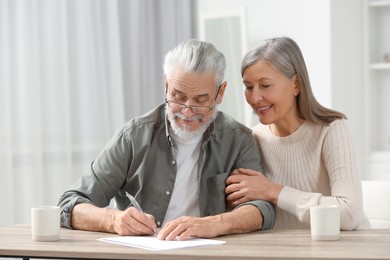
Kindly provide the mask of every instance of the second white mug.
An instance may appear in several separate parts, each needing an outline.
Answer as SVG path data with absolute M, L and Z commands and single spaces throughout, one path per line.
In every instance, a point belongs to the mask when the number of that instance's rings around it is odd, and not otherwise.
M 338 240 L 340 232 L 340 209 L 338 205 L 317 205 L 319 206 L 314 206 L 310 208 L 310 218 L 311 232 L 311 236 L 313 240 Z

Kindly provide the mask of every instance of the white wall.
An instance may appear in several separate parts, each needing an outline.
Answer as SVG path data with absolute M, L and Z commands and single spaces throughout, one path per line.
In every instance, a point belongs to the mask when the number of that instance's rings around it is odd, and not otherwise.
M 294 39 L 300 46 L 305 57 L 316 97 L 324 106 L 331 106 L 330 69 L 330 33 L 329 12 L 330 7 L 329 0 L 296 0 L 292 1 L 288 0 L 215 0 L 211 1 L 207 0 L 198 0 L 198 12 L 212 13 L 219 12 L 231 12 L 240 8 L 245 8 L 247 19 L 246 23 L 247 27 L 247 36 L 248 48 L 264 39 L 279 36 L 288 36 Z
M 365 154 L 364 131 L 364 122 L 363 118 L 364 114 L 364 71 L 363 30 L 363 1 L 359 0 L 331 0 L 331 18 L 330 16 L 331 29 L 331 106 L 336 109 L 345 113 L 348 117 L 357 157 L 357 162 L 360 175 L 365 179 L 369 178 L 369 173 L 364 171 L 367 167 L 364 164 L 368 161 L 364 159 Z
M 363 31 L 362 10 L 362 0 L 258 0 L 198 0 L 198 13 L 230 12 L 239 8 L 244 8 L 246 13 L 246 25 L 248 48 L 263 39 L 280 36 L 287 36 L 293 38 L 300 46 L 306 61 L 314 94 L 322 105 L 340 110 L 348 116 L 357 153 L 359 174 L 365 176 L 362 172 L 364 160 L 361 159 L 363 155 L 363 123 L 360 119 L 363 112 L 362 100 L 363 90 L 363 56 L 362 35 Z

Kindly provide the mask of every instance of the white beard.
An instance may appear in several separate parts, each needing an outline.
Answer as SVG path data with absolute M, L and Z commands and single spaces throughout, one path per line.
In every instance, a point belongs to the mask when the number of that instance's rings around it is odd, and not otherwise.
M 184 117 L 183 113 L 178 112 L 174 113 L 171 112 L 168 107 L 166 107 L 165 112 L 171 127 L 175 135 L 177 135 L 180 139 L 185 140 L 190 140 L 197 137 L 202 136 L 207 129 L 215 118 L 216 118 L 218 111 L 217 106 L 219 105 L 215 104 L 213 108 L 213 112 L 212 116 L 208 121 L 204 122 L 201 123 L 199 128 L 195 130 L 190 130 L 189 131 L 188 126 L 184 125 L 181 127 L 176 124 L 175 119 L 176 118 L 178 118 L 190 121 L 194 121 L 202 119 L 202 116 L 201 116 L 197 114 L 189 118 Z

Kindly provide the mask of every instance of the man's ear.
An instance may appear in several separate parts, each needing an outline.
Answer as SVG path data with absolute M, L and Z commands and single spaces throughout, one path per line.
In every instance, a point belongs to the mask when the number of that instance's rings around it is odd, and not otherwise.
M 224 93 L 227 86 L 227 82 L 225 80 L 221 85 L 216 101 L 219 104 L 223 103 L 222 102 Z
M 167 94 L 168 88 L 168 82 L 166 77 L 165 74 L 163 78 L 164 88 L 164 93 Z

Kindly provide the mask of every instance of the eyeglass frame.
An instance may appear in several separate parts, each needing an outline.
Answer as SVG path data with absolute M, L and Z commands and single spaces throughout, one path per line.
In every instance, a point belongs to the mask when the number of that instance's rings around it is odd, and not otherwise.
M 208 106 L 196 105 L 188 105 L 167 99 L 168 87 L 168 83 L 166 83 L 165 102 L 170 108 L 172 108 L 169 104 L 169 103 L 173 103 L 181 106 L 180 112 L 186 109 L 192 109 L 190 110 L 194 113 L 199 113 L 196 109 L 198 108 L 202 109 L 203 108 L 207 108 L 209 109 L 206 113 L 212 110 L 214 106 L 221 88 L 222 84 L 219 85 L 218 88 L 217 92 L 213 101 L 213 103 Z M 195 111 L 193 110 L 195 109 Z

